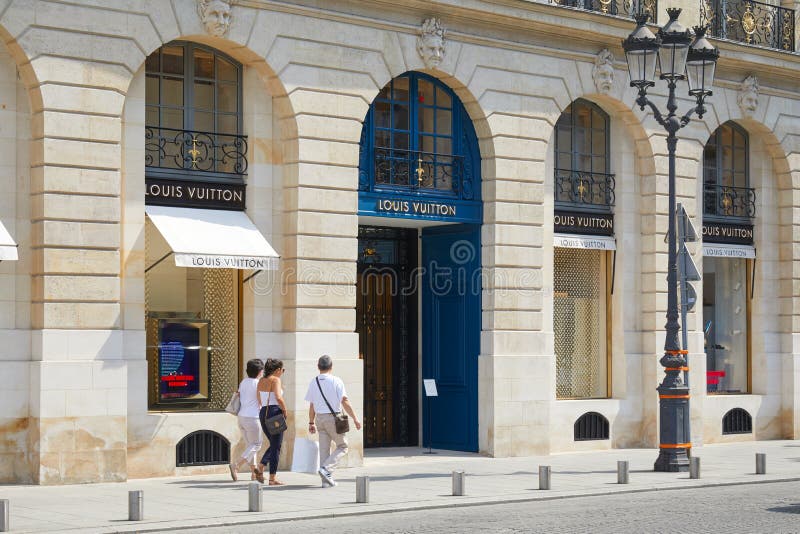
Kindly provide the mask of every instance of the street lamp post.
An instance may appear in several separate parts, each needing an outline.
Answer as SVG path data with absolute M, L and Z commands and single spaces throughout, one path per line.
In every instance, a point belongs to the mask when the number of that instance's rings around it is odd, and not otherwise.
M 689 470 L 688 452 L 691 446 L 690 429 L 689 390 L 681 378 L 681 372 L 687 369 L 686 351 L 679 343 L 679 325 L 677 264 L 675 158 L 678 131 L 689 123 L 694 112 L 701 118 L 705 112 L 704 99 L 711 95 L 715 69 L 719 53 L 704 36 L 707 27 L 695 27 L 695 35 L 677 20 L 682 9 L 667 9 L 670 20 L 656 35 L 647 27 L 648 14 L 641 14 L 636 17 L 637 26 L 623 43 L 632 86 L 638 89 L 636 103 L 642 111 L 649 106 L 655 119 L 666 131 L 669 162 L 669 183 L 668 264 L 667 278 L 668 290 L 666 333 L 663 356 L 659 361 L 665 369 L 665 377 L 658 388 L 660 409 L 659 454 L 654 466 L 655 471 L 673 472 Z M 663 115 L 647 95 L 647 89 L 655 85 L 655 74 L 657 63 L 660 68 L 660 78 L 666 81 L 669 92 L 667 100 L 667 116 Z M 696 105 L 680 118 L 676 113 L 678 107 L 675 92 L 678 80 L 688 79 L 689 95 L 696 97 Z

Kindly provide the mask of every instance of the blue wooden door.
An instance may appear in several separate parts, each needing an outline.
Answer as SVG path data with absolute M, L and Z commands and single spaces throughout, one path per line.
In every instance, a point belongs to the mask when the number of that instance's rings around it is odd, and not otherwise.
M 422 280 L 422 360 L 423 378 L 436 380 L 439 397 L 430 399 L 423 395 L 423 445 L 442 449 L 468 451 L 478 451 L 478 363 L 481 324 L 480 225 L 455 225 L 427 228 L 422 231 L 422 265 L 424 269 Z

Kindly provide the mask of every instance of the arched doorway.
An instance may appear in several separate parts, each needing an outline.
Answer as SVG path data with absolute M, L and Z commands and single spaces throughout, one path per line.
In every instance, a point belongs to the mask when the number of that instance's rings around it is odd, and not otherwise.
M 409 72 L 394 79 L 383 88 L 371 105 L 362 130 L 359 176 L 359 236 L 357 318 L 360 357 L 364 360 L 365 446 L 403 446 L 420 444 L 440 448 L 471 451 L 478 450 L 477 373 L 481 326 L 480 233 L 482 210 L 480 195 L 480 156 L 473 124 L 456 94 L 439 80 L 421 73 Z M 435 381 L 437 397 L 427 396 L 429 383 Z

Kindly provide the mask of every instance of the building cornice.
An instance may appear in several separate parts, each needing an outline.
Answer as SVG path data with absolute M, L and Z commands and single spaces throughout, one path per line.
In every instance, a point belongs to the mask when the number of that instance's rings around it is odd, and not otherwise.
M 420 20 L 433 16 L 443 18 L 448 28 L 448 39 L 452 41 L 582 61 L 591 60 L 599 49 L 608 48 L 619 58 L 625 57 L 620 42 L 634 28 L 634 21 L 625 17 L 605 15 L 590 11 L 528 0 L 405 0 L 401 3 L 391 0 L 234 0 L 236 5 L 300 15 L 409 34 L 418 34 Z M 792 91 L 800 77 L 800 53 L 775 50 L 731 41 L 711 38 L 721 52 L 718 68 L 718 78 L 736 80 L 756 71 L 764 85 L 772 85 L 782 92 L 797 96 L 800 91 Z

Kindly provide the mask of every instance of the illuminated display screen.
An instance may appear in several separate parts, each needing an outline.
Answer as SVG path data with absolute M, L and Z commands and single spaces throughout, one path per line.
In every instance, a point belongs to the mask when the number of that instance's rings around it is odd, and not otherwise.
M 178 401 L 199 401 L 208 400 L 208 322 L 162 319 L 159 324 L 158 364 L 159 368 L 159 398 L 161 402 Z

